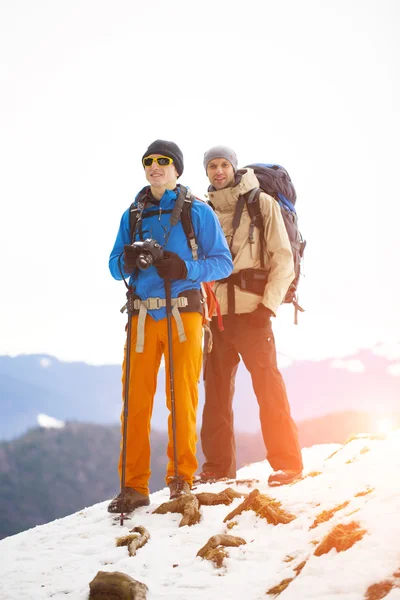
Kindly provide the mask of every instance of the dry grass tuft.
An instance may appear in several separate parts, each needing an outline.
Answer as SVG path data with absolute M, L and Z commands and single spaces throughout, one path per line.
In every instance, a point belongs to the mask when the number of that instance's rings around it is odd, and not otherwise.
M 376 584 L 371 585 L 367 590 L 365 596 L 365 600 L 380 600 L 388 595 L 392 589 L 396 587 L 400 587 L 400 569 L 393 573 L 393 579 L 388 579 L 383 581 Z
M 294 568 L 295 573 L 296 571 L 296 576 L 298 576 L 306 564 L 307 561 L 304 561 L 302 562 Z
M 367 489 L 356 494 L 355 495 L 354 497 L 359 497 L 367 495 L 374 491 L 374 488 L 367 488 Z
M 272 595 L 277 596 L 284 591 L 293 580 L 295 578 L 289 578 L 284 580 L 279 584 L 270 589 L 265 593 L 268 595 Z
M 185 494 L 173 500 L 164 503 L 154 510 L 152 514 L 167 514 L 168 512 L 173 513 L 180 513 L 184 516 L 179 524 L 179 528 L 187 525 L 190 526 L 200 522 L 201 516 L 199 509 L 199 502 L 196 496 L 192 494 Z
M 247 543 L 243 538 L 223 534 L 219 534 L 211 537 L 205 545 L 197 552 L 197 556 L 212 561 L 217 568 L 221 568 L 225 557 L 229 556 L 228 552 L 223 548 L 228 547 L 237 547 Z
M 227 488 L 219 493 L 213 493 L 207 492 L 199 493 L 195 494 L 200 506 L 203 505 L 209 505 L 207 506 L 222 504 L 228 505 L 231 504 L 234 498 L 239 498 L 246 497 L 248 494 L 238 492 L 231 488 Z
M 349 437 L 344 444 L 325 459 L 325 461 L 329 460 L 331 458 L 339 452 L 347 445 L 351 442 L 355 440 L 363 439 L 376 440 L 383 440 L 387 438 L 386 434 L 354 434 Z M 363 450 L 365 451 L 366 446 Z M 350 462 L 352 461 L 348 461 L 346 462 Z M 360 452 L 363 453 L 363 451 Z
M 250 494 L 240 505 L 225 517 L 224 522 L 226 522 L 246 510 L 252 510 L 259 516 L 266 519 L 268 523 L 276 525 L 280 523 L 286 524 L 294 520 L 297 517 L 281 508 L 281 503 L 278 501 L 268 496 L 261 494 L 258 489 L 254 489 Z
M 285 579 L 280 583 L 267 591 L 266 594 L 271 595 L 277 596 L 285 590 L 288 586 L 300 573 L 306 564 L 307 561 L 304 561 L 298 564 L 294 569 L 295 573 L 296 573 L 295 577 Z M 295 557 L 288 555 L 284 560 L 284 562 L 291 562 Z
M 127 535 L 116 538 L 116 545 L 117 547 L 128 546 L 129 543 L 134 540 L 136 536 L 132 535 Z
M 222 547 L 220 546 L 216 548 L 210 548 L 205 555 L 204 558 L 210 561 L 214 564 L 216 568 L 222 568 L 225 558 L 229 556 L 228 552 Z
M 354 434 L 349 437 L 346 441 L 344 445 L 348 444 L 349 443 L 354 440 L 366 439 L 371 440 L 384 440 L 387 438 L 387 434 L 379 434 L 381 433 L 373 434 L 364 434 L 358 433 L 360 434 Z
M 387 580 L 376 584 L 371 585 L 367 590 L 365 596 L 365 600 L 380 600 L 386 597 L 393 588 L 394 584 L 391 580 Z
M 116 547 L 128 546 L 129 556 L 135 556 L 138 549 L 142 547 L 147 543 L 150 538 L 150 535 L 147 529 L 142 526 L 137 526 L 130 530 L 129 534 L 125 536 L 119 537 L 116 540 Z
M 343 449 L 344 445 L 342 446 L 336 450 L 330 455 L 326 458 L 325 457 L 324 462 L 330 459 Z
M 315 519 L 313 523 L 310 527 L 310 530 L 317 527 L 321 523 L 329 521 L 335 513 L 344 508 L 349 504 L 349 501 L 347 501 L 330 510 L 326 510 L 321 512 Z
M 347 524 L 340 524 L 334 527 L 318 546 L 314 552 L 314 555 L 319 556 L 329 552 L 333 547 L 339 552 L 344 551 L 350 548 L 358 541 L 360 541 L 366 532 L 366 530 L 362 530 L 359 523 L 354 521 Z

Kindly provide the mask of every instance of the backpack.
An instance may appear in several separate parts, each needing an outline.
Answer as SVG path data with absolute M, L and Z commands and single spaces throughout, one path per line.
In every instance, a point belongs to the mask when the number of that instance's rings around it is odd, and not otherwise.
M 243 196 L 251 219 L 249 234 L 249 242 L 254 243 L 254 226 L 263 231 L 263 219 L 260 208 L 259 195 L 263 191 L 274 198 L 278 202 L 291 246 L 294 262 L 295 276 L 286 293 L 283 303 L 292 303 L 295 308 L 295 324 L 297 324 L 297 311 L 305 312 L 299 305 L 298 301 L 297 290 L 301 273 L 301 263 L 306 243 L 299 230 L 297 213 L 295 207 L 297 197 L 296 192 L 290 177 L 286 169 L 279 165 L 274 164 L 252 163 L 245 168 L 252 168 L 257 178 L 260 187 L 252 190 Z M 260 267 L 265 269 L 264 258 L 264 237 L 260 235 Z
M 198 260 L 198 246 L 193 226 L 191 212 L 193 201 L 195 197 L 188 188 L 179 184 L 179 193 L 173 209 L 162 211 L 162 214 L 171 214 L 170 221 L 172 227 L 180 221 L 194 260 Z M 200 286 L 203 299 L 203 327 L 209 332 L 209 324 L 215 312 L 218 317 L 218 323 L 220 330 L 223 330 L 222 318 L 219 305 L 213 288 L 215 282 L 202 282 Z M 139 226 L 139 234 L 142 239 L 142 219 L 148 217 L 161 214 L 159 209 L 149 210 L 142 216 L 136 199 L 130 206 L 129 218 L 130 238 L 132 244 L 137 230 Z M 209 353 L 211 350 L 212 341 L 209 341 Z M 195 198 L 202 202 L 200 198 Z

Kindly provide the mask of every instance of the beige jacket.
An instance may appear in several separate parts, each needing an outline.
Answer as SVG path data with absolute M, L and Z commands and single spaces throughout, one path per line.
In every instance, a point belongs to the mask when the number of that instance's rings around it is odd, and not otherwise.
M 269 278 L 262 297 L 235 286 L 235 310 L 236 314 L 253 312 L 261 302 L 275 314 L 285 295 L 294 277 L 294 263 L 290 244 L 278 202 L 273 198 L 265 193 L 261 193 L 259 198 L 261 211 L 264 223 L 264 240 L 265 267 L 269 272 Z M 231 187 L 208 193 L 209 199 L 214 207 L 229 245 L 231 244 L 233 230 L 232 225 L 236 204 L 239 196 L 259 186 L 258 181 L 252 169 L 244 169 L 240 183 L 235 187 Z M 250 221 L 250 217 L 245 205 L 239 227 L 235 233 L 231 250 L 235 257 L 233 261 L 234 266 L 233 273 L 248 268 L 260 268 L 260 229 L 254 228 L 254 243 L 250 245 L 248 240 Z M 227 288 L 227 283 L 215 283 L 215 289 L 216 295 L 223 315 L 228 313 Z

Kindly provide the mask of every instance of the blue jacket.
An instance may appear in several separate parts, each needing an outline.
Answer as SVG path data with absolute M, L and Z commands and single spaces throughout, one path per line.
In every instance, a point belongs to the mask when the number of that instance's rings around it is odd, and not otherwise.
M 205 202 L 193 200 L 191 213 L 193 226 L 198 246 L 198 260 L 194 260 L 180 221 L 175 226 L 171 227 L 170 222 L 171 213 L 151 216 L 143 219 L 143 239 L 151 238 L 157 241 L 164 249 L 177 253 L 185 262 L 187 269 L 187 278 L 183 280 L 172 280 L 172 297 L 177 297 L 180 292 L 191 289 L 199 289 L 201 282 L 213 281 L 227 277 L 231 274 L 233 267 L 231 256 L 224 234 L 217 218 L 212 209 Z M 134 286 L 135 292 L 142 300 L 152 297 L 165 298 L 164 280 L 158 276 L 157 270 L 153 265 L 146 270 L 142 271 L 138 269 L 129 278 L 129 284 Z M 109 266 L 112 276 L 118 280 L 122 279 L 118 264 L 118 258 L 123 253 L 124 245 L 131 243 L 129 221 L 129 208 L 122 215 L 119 229 L 114 246 L 109 259 Z M 160 210 L 172 210 L 178 193 L 173 190 L 165 190 L 159 205 Z M 166 308 L 147 311 L 157 321 L 166 317 Z M 144 210 L 142 216 L 158 207 L 148 204 Z M 138 231 L 134 239 L 139 241 Z M 121 267 L 123 267 L 123 257 L 121 256 Z

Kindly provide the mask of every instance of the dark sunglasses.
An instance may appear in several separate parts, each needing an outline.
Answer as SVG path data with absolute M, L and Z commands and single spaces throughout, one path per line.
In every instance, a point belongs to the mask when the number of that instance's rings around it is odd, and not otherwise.
M 159 166 L 167 166 L 173 163 L 173 159 L 169 157 L 164 156 L 160 156 L 155 158 L 151 157 L 145 157 L 142 162 L 145 167 L 150 167 L 153 163 L 155 160 Z

